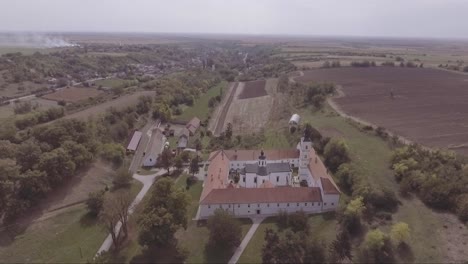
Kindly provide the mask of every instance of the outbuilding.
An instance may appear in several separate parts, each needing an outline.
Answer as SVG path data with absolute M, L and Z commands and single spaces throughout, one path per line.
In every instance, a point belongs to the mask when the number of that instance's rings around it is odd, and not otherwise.
M 136 150 L 138 146 L 142 136 L 142 132 L 138 131 L 135 131 L 128 145 L 127 150 L 128 153 L 134 153 Z

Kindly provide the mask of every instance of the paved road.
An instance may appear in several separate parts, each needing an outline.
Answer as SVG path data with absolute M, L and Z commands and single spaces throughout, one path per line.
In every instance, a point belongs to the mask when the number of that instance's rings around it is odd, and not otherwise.
M 234 254 L 228 263 L 232 264 L 237 263 L 237 262 L 248 244 L 251 239 L 255 233 L 257 229 L 261 223 L 265 218 L 263 217 L 254 217 L 256 218 L 252 218 L 253 223 L 251 227 L 239 246 L 234 253 Z
M 143 159 L 143 154 L 145 151 L 151 137 L 151 130 L 157 123 L 150 121 L 141 129 L 142 135 L 140 142 L 134 154 L 134 156 L 129 168 L 130 173 L 136 173 L 140 167 L 142 163 Z
M 133 213 L 136 207 L 141 201 L 148 191 L 154 182 L 156 178 L 166 173 L 166 170 L 160 170 L 154 174 L 145 176 L 136 174 L 133 175 L 133 178 L 139 181 L 143 184 L 143 187 L 138 194 L 128 209 L 129 215 Z M 113 243 L 111 234 L 109 234 L 99 249 L 96 255 L 109 250 Z M 122 224 L 120 220 L 115 227 L 115 230 L 118 237 Z

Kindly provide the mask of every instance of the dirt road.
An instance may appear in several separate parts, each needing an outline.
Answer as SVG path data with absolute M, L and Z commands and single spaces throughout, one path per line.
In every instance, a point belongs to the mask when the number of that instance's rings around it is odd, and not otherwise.
M 238 87 L 243 85 L 243 83 L 242 83 L 236 82 L 238 83 L 232 84 L 234 85 L 230 91 L 230 92 L 224 105 L 220 105 L 221 109 L 218 117 L 215 121 L 214 131 L 213 132 L 215 136 L 219 136 L 223 130 L 224 126 L 224 122 L 226 118 L 228 111 L 236 93 Z

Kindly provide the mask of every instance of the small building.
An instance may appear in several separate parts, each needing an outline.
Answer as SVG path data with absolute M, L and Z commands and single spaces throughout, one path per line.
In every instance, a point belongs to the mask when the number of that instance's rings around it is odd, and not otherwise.
M 297 114 L 293 114 L 290 119 L 289 121 L 289 125 L 290 127 L 293 126 L 297 127 L 299 124 L 300 120 L 300 116 Z
M 145 152 L 146 154 L 144 158 L 143 165 L 143 166 L 148 167 L 152 167 L 156 165 L 157 159 L 162 151 L 164 147 L 165 138 L 162 132 L 159 128 L 156 128 L 152 130 L 150 141 Z
M 199 128 L 201 122 L 199 118 L 195 117 L 194 117 L 187 123 L 186 128 L 189 132 L 189 135 L 192 136 L 194 135 Z
M 186 128 L 184 128 L 179 136 L 177 144 L 177 149 L 180 151 L 186 148 L 187 148 L 190 131 Z
M 142 136 L 142 132 L 138 131 L 135 131 L 127 147 L 127 153 L 134 153 L 136 150 L 138 146 Z

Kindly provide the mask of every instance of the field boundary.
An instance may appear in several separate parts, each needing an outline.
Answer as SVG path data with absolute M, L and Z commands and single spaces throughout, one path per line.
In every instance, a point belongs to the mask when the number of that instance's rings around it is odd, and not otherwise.
M 380 127 L 375 124 L 370 122 L 369 122 L 357 117 L 350 115 L 343 111 L 339 105 L 333 99 L 345 97 L 346 95 L 343 90 L 342 86 L 338 85 L 337 88 L 337 93 L 335 96 L 327 98 L 327 102 L 333 110 L 339 114 L 341 116 L 347 119 L 349 119 L 362 125 L 372 127 L 374 130 Z M 404 137 L 392 132 L 385 128 L 383 128 L 386 133 L 391 137 L 395 137 L 396 136 L 400 142 L 406 145 L 409 145 L 414 144 L 416 143 Z M 430 150 L 432 150 L 432 148 L 419 144 L 421 146 L 425 149 Z
M 239 82 L 237 82 L 233 84 L 233 85 L 229 92 L 231 92 L 227 95 L 226 99 L 227 98 L 225 103 L 220 105 L 221 108 L 219 114 L 216 119 L 214 119 L 213 129 L 212 133 L 216 136 L 218 136 L 222 131 L 227 114 L 235 95 L 238 87 L 239 86 Z

